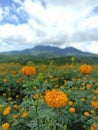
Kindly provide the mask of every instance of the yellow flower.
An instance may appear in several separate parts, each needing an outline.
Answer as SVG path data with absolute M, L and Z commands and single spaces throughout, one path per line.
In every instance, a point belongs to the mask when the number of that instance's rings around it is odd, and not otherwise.
M 73 107 L 69 108 L 69 111 L 72 113 L 76 112 L 75 111 L 75 109 L 76 108 Z
M 68 101 L 68 99 L 67 95 L 63 92 L 56 89 L 52 89 L 54 90 L 47 91 L 45 94 L 45 98 L 44 96 L 46 104 L 51 107 L 53 108 L 57 108 L 64 107 Z
M 8 94 L 4 93 L 3 92 L 3 96 L 6 96 Z
M 32 66 L 24 66 L 22 69 L 22 74 L 27 75 L 27 76 L 34 75 L 36 72 L 35 68 Z
M 19 95 L 16 95 L 16 98 L 19 98 Z
M 84 102 L 85 102 L 85 98 L 81 98 L 81 101 Z
M 2 124 L 2 129 L 4 130 L 8 130 L 9 126 L 10 127 L 9 123 L 6 123 Z
M 96 112 L 94 110 L 90 110 L 90 113 L 94 114 Z
M 8 101 L 11 101 L 12 99 L 12 97 L 7 98 Z
M 28 112 L 23 112 L 22 114 L 22 118 L 26 118 L 28 114 L 26 113 Z
M 20 111 L 22 113 L 26 110 L 23 108 L 21 108 Z
M 89 117 L 90 116 L 89 112 L 84 112 L 84 116 Z
M 82 65 L 81 65 L 79 69 L 80 73 L 85 74 L 90 74 L 92 71 L 92 66 L 90 65 L 84 64 Z

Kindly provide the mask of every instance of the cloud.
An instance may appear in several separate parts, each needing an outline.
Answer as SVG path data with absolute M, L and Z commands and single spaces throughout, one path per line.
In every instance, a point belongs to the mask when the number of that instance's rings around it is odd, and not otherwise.
M 97 53 L 98 51 L 97 52 L 98 48 L 98 42 L 96 41 L 88 42 L 90 41 L 86 42 L 79 42 L 73 43 L 73 46 L 76 47 L 76 48 L 86 52 Z M 86 47 L 86 45 L 87 45 L 87 46 Z
M 0 21 L 2 21 L 0 27 L 0 40 L 1 38 L 0 44 L 5 43 L 9 46 L 9 50 L 14 48 L 14 46 L 20 46 L 20 48 L 29 47 L 37 45 L 43 45 L 41 44 L 48 45 L 52 45 L 60 47 L 66 47 L 67 45 L 76 47 L 79 49 L 83 50 L 92 51 L 91 47 L 96 46 L 96 48 L 92 50 L 96 53 L 97 53 L 97 48 L 98 38 L 97 33 L 98 35 L 98 17 L 97 10 L 95 14 L 94 10 L 98 5 L 98 0 L 81 0 L 83 1 L 75 0 L 73 3 L 73 0 L 63 1 L 65 0 L 13 0 L 13 2 L 11 5 L 0 7 Z M 13 47 L 10 46 L 12 45 Z
M 28 43 L 29 44 L 31 37 L 32 39 L 33 41 L 33 38 L 32 33 L 30 36 L 30 32 L 31 34 L 32 32 L 31 33 L 29 28 L 28 25 L 25 24 L 19 25 L 16 26 L 16 25 L 7 24 L 3 26 L 0 26 L 0 31 L 1 31 L 0 35 L 0 39 L 11 41 L 14 43 L 27 44 Z

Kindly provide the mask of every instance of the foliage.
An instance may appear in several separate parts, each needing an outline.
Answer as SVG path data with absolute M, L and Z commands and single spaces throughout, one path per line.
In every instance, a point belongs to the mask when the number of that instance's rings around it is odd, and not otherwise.
M 57 65 L 53 62 L 47 65 L 41 64 L 36 65 L 32 62 L 28 62 L 27 65 L 33 66 L 34 72 L 37 72 L 29 75 L 25 75 L 21 73 L 24 66 L 18 63 L 1 63 L 0 66 L 0 122 L 0 130 L 16 130 L 14 129 L 23 130 L 98 130 L 98 87 L 98 80 L 97 82 L 98 74 L 98 65 L 93 65 L 92 73 L 83 75 L 79 71 L 79 67 L 83 64 L 77 64 L 73 63 L 69 64 Z M 51 107 L 51 103 L 53 105 L 57 107 Z M 68 97 L 66 102 L 65 97 Z

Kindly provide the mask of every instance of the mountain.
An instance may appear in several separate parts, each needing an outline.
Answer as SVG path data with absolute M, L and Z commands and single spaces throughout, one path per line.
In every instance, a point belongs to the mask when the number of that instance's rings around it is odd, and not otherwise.
M 57 48 L 59 47 L 47 46 L 36 46 L 33 48 L 29 49 L 25 49 L 21 51 L 16 50 L 18 51 L 14 51 L 4 52 L 0 54 L 7 54 L 22 55 L 30 55 L 44 57 L 56 57 L 60 56 L 75 55 L 82 55 L 80 56 L 84 55 L 82 56 L 86 55 L 87 56 L 92 55 L 92 53 L 86 52 L 84 52 L 73 47 L 67 47 L 63 49 Z

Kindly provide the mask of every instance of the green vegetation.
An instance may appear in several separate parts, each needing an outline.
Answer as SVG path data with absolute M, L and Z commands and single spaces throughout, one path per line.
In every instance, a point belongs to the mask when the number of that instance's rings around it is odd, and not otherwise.
M 98 62 L 98 56 L 96 55 L 86 56 L 72 56 L 74 55 L 70 56 L 59 57 L 49 58 L 45 58 L 45 57 L 41 55 L 39 58 L 39 56 L 25 55 L 0 55 L 0 63 L 4 62 L 6 63 L 13 62 L 17 63 L 17 62 L 24 65 L 29 61 L 33 62 L 35 64 L 50 64 L 48 63 L 52 62 L 58 65 L 62 65 L 68 63 L 79 63 L 84 64 L 82 63 L 93 64 L 97 64 Z M 74 61 L 71 59 L 74 57 Z

